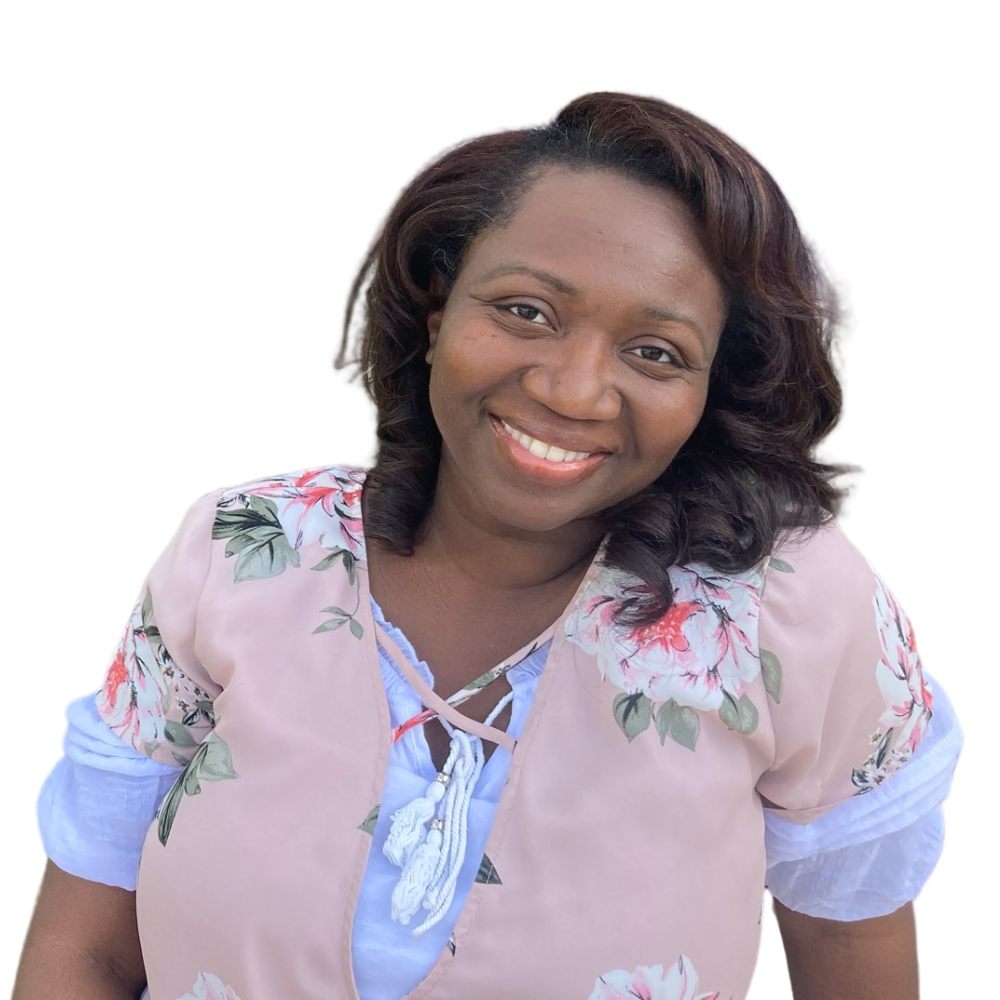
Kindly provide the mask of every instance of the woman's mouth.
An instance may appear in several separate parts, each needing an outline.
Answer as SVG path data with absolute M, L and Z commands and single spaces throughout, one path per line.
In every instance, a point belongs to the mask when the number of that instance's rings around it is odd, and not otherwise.
M 537 479 L 543 479 L 551 482 L 568 483 L 585 477 L 607 457 L 607 452 L 570 451 L 559 446 L 530 436 L 516 429 L 501 419 L 491 415 L 491 422 L 498 435 L 504 457 L 517 470 L 528 474 Z
M 591 456 L 592 452 L 569 451 L 554 445 L 541 441 L 515 429 L 501 419 L 500 424 L 510 437 L 519 443 L 534 456 L 552 462 L 558 462 L 563 463 L 582 460 Z

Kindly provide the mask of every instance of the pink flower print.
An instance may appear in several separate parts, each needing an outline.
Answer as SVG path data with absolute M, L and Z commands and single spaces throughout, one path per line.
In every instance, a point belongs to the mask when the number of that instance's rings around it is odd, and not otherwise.
M 151 646 L 145 632 L 142 617 L 143 600 L 139 600 L 116 652 L 96 701 L 99 716 L 118 737 L 141 752 L 145 752 L 147 743 L 156 741 L 162 736 L 164 717 L 163 706 L 168 687 L 155 651 Z
M 720 691 L 724 690 L 738 700 L 745 692 L 746 688 L 761 672 L 756 643 L 756 630 L 760 599 L 758 590 L 750 581 L 733 578 L 708 577 L 688 570 L 690 592 L 705 608 L 705 619 L 692 634 L 692 649 L 700 662 L 708 665 L 709 679 Z
M 639 966 L 631 972 L 619 969 L 605 974 L 596 980 L 593 992 L 587 1000 L 718 1000 L 719 992 L 698 992 L 698 976 L 690 959 L 682 955 L 665 973 L 662 965 L 650 967 Z
M 649 625 L 635 627 L 630 634 L 636 642 L 640 650 L 648 650 L 658 646 L 672 650 L 676 653 L 690 652 L 691 646 L 682 628 L 691 616 L 704 609 L 700 604 L 693 602 L 683 602 L 675 601 L 662 617 Z
M 613 626 L 613 617 L 620 604 L 613 594 L 607 593 L 601 585 L 604 579 L 603 571 L 598 580 L 589 584 L 578 600 L 576 607 L 566 622 L 566 633 L 573 643 L 579 646 L 587 653 L 597 654 L 606 636 L 610 634 Z
M 878 683 L 887 707 L 880 720 L 882 727 L 895 730 L 894 752 L 899 758 L 897 765 L 910 756 L 919 743 L 932 713 L 933 697 L 925 683 L 912 627 L 906 615 L 884 583 L 876 575 L 876 590 L 873 601 L 882 653 L 876 669 Z
M 105 701 L 111 710 L 115 710 L 119 691 L 127 683 L 128 675 L 124 661 L 124 650 L 119 648 L 108 671 L 103 688 Z
M 737 702 L 761 670 L 755 644 L 759 594 L 750 579 L 719 577 L 706 568 L 676 567 L 670 571 L 675 600 L 661 619 L 648 625 L 620 627 L 613 619 L 626 595 L 645 589 L 641 581 L 627 573 L 605 568 L 587 588 L 565 624 L 568 639 L 596 657 L 601 675 L 627 694 L 643 694 L 656 703 L 674 699 L 679 705 L 711 711 L 721 707 L 726 692 Z
M 239 494 L 266 497 L 274 502 L 279 522 L 291 546 L 296 549 L 317 539 L 324 548 L 345 548 L 357 558 L 364 558 L 364 549 L 361 520 L 361 498 L 364 475 L 362 471 L 337 468 L 319 468 L 262 481 L 239 489 Z
M 870 742 L 875 749 L 859 768 L 854 769 L 852 781 L 861 793 L 869 791 L 892 774 L 909 759 L 920 743 L 932 714 L 933 696 L 925 682 L 912 628 L 907 617 L 877 574 L 873 605 L 882 654 L 876 666 L 876 679 L 885 704 L 877 731 L 872 734 Z
M 200 972 L 193 986 L 193 992 L 185 995 L 178 1000 L 241 1000 L 231 986 L 226 985 L 215 975 Z
M 98 715 L 118 737 L 139 751 L 168 763 L 177 764 L 176 752 L 196 745 L 214 722 L 209 695 L 177 667 L 166 649 L 154 619 L 152 601 L 147 589 L 137 603 L 96 698 Z M 171 736 L 182 739 L 182 746 L 164 738 L 167 730 L 175 722 L 188 732 L 175 731 Z

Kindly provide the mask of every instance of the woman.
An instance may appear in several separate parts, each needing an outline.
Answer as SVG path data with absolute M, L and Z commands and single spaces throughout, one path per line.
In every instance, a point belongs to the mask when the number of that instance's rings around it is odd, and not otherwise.
M 274 477 L 211 494 L 196 503 L 147 582 L 101 692 L 74 708 L 69 757 L 48 780 L 41 808 L 50 863 L 15 993 L 24 1000 L 70 986 L 74 996 L 200 997 L 654 997 L 660 1000 L 746 996 L 754 961 L 766 867 L 798 997 L 917 997 L 912 900 L 940 851 L 940 810 L 960 740 L 946 702 L 926 685 L 905 613 L 832 522 L 840 494 L 813 449 L 838 418 L 841 394 L 830 361 L 831 300 L 778 187 L 746 152 L 700 120 L 656 100 L 597 93 L 572 102 L 548 128 L 475 139 L 442 157 L 404 191 L 354 288 L 371 274 L 359 363 L 379 413 L 379 459 L 371 472 L 333 467 Z M 88 817 L 86 794 L 104 798 Z

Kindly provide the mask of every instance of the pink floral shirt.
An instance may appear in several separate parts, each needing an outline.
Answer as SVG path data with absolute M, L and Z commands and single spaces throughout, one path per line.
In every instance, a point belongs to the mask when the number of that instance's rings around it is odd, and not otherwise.
M 795 824 L 819 823 L 832 808 L 869 794 L 910 762 L 933 713 L 933 697 L 920 668 L 911 626 L 890 593 L 834 526 L 785 540 L 760 567 L 729 576 L 698 565 L 673 567 L 674 604 L 658 623 L 636 628 L 617 626 L 613 611 L 642 582 L 596 559 L 562 616 L 535 641 L 553 641 L 527 724 L 519 740 L 468 719 L 410 676 L 424 703 L 467 732 L 513 748 L 512 766 L 486 850 L 497 877 L 473 887 L 446 951 L 411 997 L 450 1000 L 534 995 L 701 1000 L 744 997 L 755 957 L 764 873 L 764 813 Z M 357 997 L 350 966 L 350 920 L 368 853 L 364 823 L 384 774 L 390 729 L 377 669 L 360 514 L 362 471 L 332 468 L 276 477 L 221 492 L 198 502 L 150 577 L 99 698 L 99 712 L 114 732 L 153 759 L 183 767 L 145 847 L 137 895 L 141 933 L 153 999 L 339 995 Z

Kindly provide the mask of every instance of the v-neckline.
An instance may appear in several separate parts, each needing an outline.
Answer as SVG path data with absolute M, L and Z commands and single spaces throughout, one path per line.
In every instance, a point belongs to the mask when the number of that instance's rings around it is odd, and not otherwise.
M 557 662 L 567 620 L 600 569 L 607 540 L 602 540 L 572 595 L 554 622 L 502 663 L 522 655 L 533 646 L 551 639 L 536 691 L 520 738 L 516 741 L 507 733 L 469 718 L 448 704 L 427 685 L 391 636 L 382 629 L 380 634 L 388 643 L 385 648 L 426 706 L 436 710 L 453 725 L 468 733 L 492 740 L 512 753 L 507 780 L 496 806 L 492 827 L 487 842 L 487 854 L 497 856 L 506 816 L 517 790 L 520 772 L 537 717 L 542 710 L 554 675 L 549 663 Z M 380 802 L 387 778 L 392 725 L 382 679 L 378 646 L 378 632 L 373 611 L 363 524 L 359 517 L 359 533 L 363 548 L 358 559 L 358 612 L 363 620 L 362 642 L 384 734 L 373 773 L 377 785 L 372 791 Z M 348 891 L 347 914 L 343 944 L 350 1000 L 361 1000 L 354 976 L 352 942 L 359 897 L 372 844 L 359 853 L 360 862 Z M 400 1000 L 424 1000 L 446 971 L 445 963 L 455 955 L 445 947 L 423 979 Z M 483 884 L 474 883 L 462 907 L 452 932 L 452 941 L 463 936 L 481 901 Z M 513 753 L 516 747 L 522 747 L 521 753 Z
M 512 753 L 517 741 L 505 731 L 478 721 L 458 711 L 428 685 L 390 634 L 384 629 L 380 631 L 386 653 L 413 688 L 423 704 L 457 728 L 503 747 Z M 530 641 L 524 644 L 511 655 L 503 658 L 491 670 L 495 671 L 507 663 L 516 664 L 534 649 L 551 640 L 574 608 L 580 596 L 598 570 L 606 547 L 607 536 L 599 544 L 577 586 L 555 620 Z M 378 664 L 378 652 L 368 566 L 368 546 L 364 531 L 363 495 L 365 482 L 362 482 L 362 494 L 358 503 L 356 516 L 357 524 L 356 534 L 361 540 L 361 552 L 357 560 L 364 565 L 364 572 L 359 575 L 359 608 L 365 608 L 367 620 L 372 626 L 371 634 L 366 630 L 366 638 Z M 550 647 L 543 673 L 551 653 Z
M 462 713 L 453 705 L 436 693 L 426 682 L 389 632 L 382 630 L 377 639 L 397 668 L 411 685 L 423 704 L 434 711 L 456 728 L 482 739 L 487 739 L 513 753 L 516 741 L 508 732 L 470 718 Z M 509 665 L 514 666 L 536 649 L 548 642 L 554 634 L 558 621 L 548 626 L 537 638 L 524 645 L 512 655 L 505 658 L 482 676 L 487 676 Z

